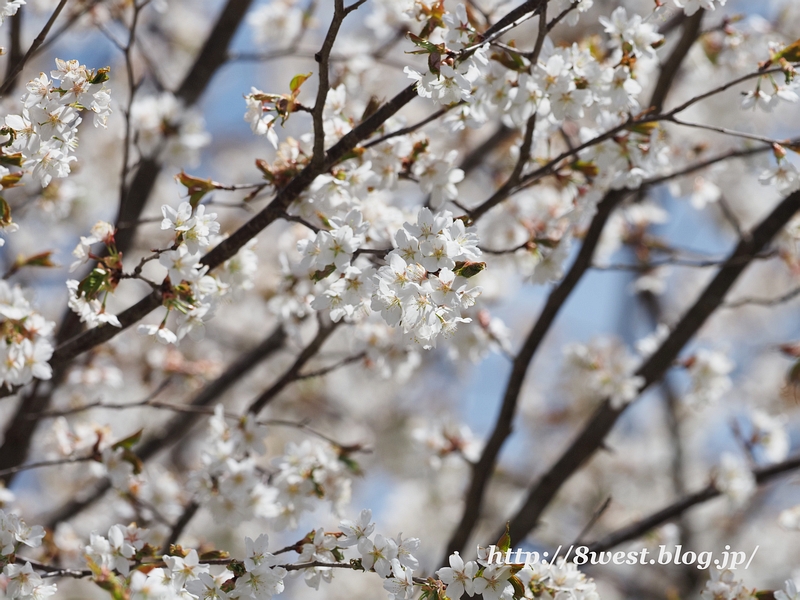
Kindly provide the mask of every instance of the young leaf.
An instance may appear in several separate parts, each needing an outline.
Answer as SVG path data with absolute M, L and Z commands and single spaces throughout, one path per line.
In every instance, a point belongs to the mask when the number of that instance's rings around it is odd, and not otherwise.
M 298 74 L 291 80 L 290 84 L 290 88 L 292 95 L 296 97 L 302 84 L 313 74 L 310 72 L 306 74 Z

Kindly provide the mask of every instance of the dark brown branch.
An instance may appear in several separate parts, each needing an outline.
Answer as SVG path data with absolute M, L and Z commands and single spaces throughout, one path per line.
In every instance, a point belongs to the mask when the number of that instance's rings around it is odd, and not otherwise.
M 370 148 L 392 138 L 411 133 L 419 129 L 442 116 L 457 106 L 463 105 L 463 101 L 440 109 L 418 122 L 408 126 L 385 134 L 360 146 L 363 148 Z
M 598 204 L 597 211 L 584 238 L 580 251 L 565 277 L 551 293 L 535 324 L 528 335 L 523 346 L 514 359 L 511 373 L 507 383 L 499 415 L 480 458 L 473 468 L 472 477 L 466 496 L 462 517 L 448 544 L 446 557 L 456 551 L 462 551 L 467 545 L 470 536 L 480 516 L 485 491 L 501 448 L 512 431 L 512 424 L 522 386 L 533 357 L 569 296 L 590 266 L 594 252 L 606 223 L 613 210 L 622 200 L 628 191 L 612 191 Z
M 7 92 L 11 90 L 15 83 L 16 79 L 19 75 L 27 62 L 44 42 L 50 30 L 66 4 L 68 0 L 61 0 L 48 20 L 43 28 L 37 36 L 24 56 L 15 63 L 13 67 L 8 72 L 5 80 L 0 88 L 0 96 L 5 96 Z
M 228 0 L 212 30 L 207 37 L 203 47 L 190 70 L 174 94 L 187 105 L 192 105 L 199 99 L 220 67 L 225 63 L 230 43 L 246 13 L 252 4 L 252 0 Z
M 248 408 L 248 413 L 256 415 L 270 402 L 287 386 L 291 383 L 302 377 L 299 372 L 305 364 L 318 352 L 324 343 L 341 322 L 324 325 L 320 324 L 318 332 L 312 341 L 303 349 L 294 362 L 274 384 L 254 400 L 252 402 Z
M 591 552 L 598 552 L 610 549 L 626 541 L 638 538 L 651 530 L 680 516 L 691 508 L 721 495 L 721 491 L 712 483 L 705 488 L 687 496 L 647 517 L 611 533 L 588 546 Z M 800 456 L 796 456 L 783 462 L 753 471 L 757 485 L 763 485 L 778 477 L 800 468 Z
M 738 308 L 744 306 L 751 306 L 774 307 L 788 302 L 796 298 L 800 297 L 800 287 L 798 287 L 776 298 L 743 298 L 738 300 L 725 303 L 722 307 L 727 309 Z
M 331 365 L 312 371 L 296 375 L 296 380 L 308 379 L 317 377 L 321 377 L 350 364 L 357 362 L 365 357 L 366 353 L 362 352 L 357 354 L 347 357 Z
M 190 501 L 179 518 L 172 528 L 169 536 L 162 548 L 162 553 L 165 554 L 169 553 L 171 546 L 177 543 L 181 535 L 191 520 L 195 515 L 200 507 L 195 501 Z
M 10 47 L 8 57 L 7 68 L 5 76 L 6 80 L 9 80 L 8 88 L 8 92 L 13 92 L 17 84 L 18 76 L 13 76 L 13 71 L 16 64 L 23 58 L 21 38 L 23 19 L 25 10 L 25 6 L 20 6 L 16 14 L 10 20 Z
M 329 64 L 330 54 L 342 23 L 345 17 L 344 0 L 334 0 L 334 12 L 331 22 L 320 51 L 314 55 L 319 66 L 318 87 L 315 104 L 312 113 L 314 139 L 311 165 L 318 167 L 325 162 L 325 150 L 324 146 L 325 136 L 323 118 L 324 107 L 330 86 L 329 81 Z
M 697 39 L 700 32 L 704 10 L 700 9 L 693 15 L 685 20 L 681 37 L 670 55 L 663 65 L 657 83 L 650 101 L 651 110 L 655 115 L 663 110 L 663 105 L 669 92 L 672 88 L 680 68 L 689 51 Z
M 685 345 L 723 302 L 728 292 L 749 264 L 745 257 L 754 257 L 766 247 L 773 238 L 800 208 L 800 192 L 796 192 L 785 198 L 752 232 L 750 239 L 741 241 L 714 278 L 684 315 L 661 346 L 646 360 L 636 373 L 644 381 L 639 394 L 662 377 Z M 509 523 L 512 540 L 520 541 L 537 525 L 539 518 L 562 486 L 600 447 L 626 407 L 612 407 L 610 400 L 606 399 L 559 459 L 551 467 L 532 487 L 521 507 Z

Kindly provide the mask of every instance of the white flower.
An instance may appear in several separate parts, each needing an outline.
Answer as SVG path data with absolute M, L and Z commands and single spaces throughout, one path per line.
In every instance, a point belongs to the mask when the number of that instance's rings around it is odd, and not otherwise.
M 683 8 L 686 15 L 690 16 L 694 14 L 702 8 L 703 9 L 712 11 L 716 9 L 715 0 L 674 0 L 675 4 L 679 7 Z M 717 0 L 720 6 L 724 6 L 727 0 Z
M 413 569 L 418 568 L 419 562 L 413 554 L 413 552 L 419 548 L 420 542 L 419 538 L 410 538 L 403 540 L 401 532 L 394 541 L 397 548 L 397 558 L 401 565 Z
M 729 570 L 720 570 L 716 568 L 711 571 L 711 577 L 704 588 L 701 594 L 702 600 L 714 600 L 727 599 L 736 600 L 749 598 L 753 598 L 754 590 L 749 590 L 744 587 L 741 581 L 735 579 L 735 574 Z
M 784 590 L 779 590 L 774 593 L 775 600 L 800 600 L 800 592 L 797 587 L 793 580 L 786 580 Z
M 420 188 L 431 195 L 430 204 L 434 209 L 440 208 L 446 201 L 454 200 L 459 196 L 455 185 L 463 180 L 465 176 L 464 171 L 453 166 L 458 154 L 458 150 L 452 150 L 440 159 L 435 158 L 428 153 L 424 153 L 414 164 L 413 171 L 419 182 Z
M 200 150 L 211 142 L 211 137 L 205 130 L 202 114 L 196 109 L 187 107 L 170 92 L 166 91 L 156 96 L 137 96 L 131 110 L 131 122 L 137 133 L 137 146 L 145 156 L 153 157 L 157 156 L 177 167 L 194 166 L 200 161 Z
M 357 545 L 362 538 L 367 538 L 372 535 L 374 528 L 374 523 L 371 523 L 372 514 L 370 509 L 363 509 L 360 513 L 357 521 L 353 521 L 348 519 L 342 520 L 339 525 L 339 528 L 345 535 L 339 539 L 338 545 L 342 547 L 348 547 Z
M 128 490 L 129 481 L 133 474 L 134 469 L 132 464 L 124 458 L 124 448 L 107 448 L 103 450 L 101 457 L 102 462 L 106 469 L 109 478 L 113 487 L 120 490 L 124 491 Z
M 167 269 L 172 284 L 176 285 L 185 280 L 192 282 L 197 281 L 208 269 L 199 264 L 200 258 L 199 253 L 190 253 L 189 249 L 187 244 L 181 244 L 177 249 L 168 251 L 163 253 L 159 256 L 159 263 Z
M 280 47 L 290 44 L 301 31 L 304 17 L 303 8 L 294 0 L 276 0 L 259 6 L 251 12 L 247 19 L 248 23 L 254 30 L 255 43 L 260 45 L 265 44 Z
M 5 592 L 9 598 L 31 599 L 45 598 L 53 595 L 56 591 L 56 585 L 45 585 L 42 579 L 38 574 L 34 572 L 30 563 L 27 561 L 23 567 L 17 564 L 9 564 L 4 567 L 3 572 L 8 579 L 8 583 Z
M 374 569 L 380 576 L 386 578 L 392 573 L 392 560 L 397 558 L 397 544 L 392 540 L 386 538 L 380 534 L 376 534 L 374 540 L 364 537 L 359 539 L 357 547 L 362 559 L 362 564 L 366 570 Z
M 657 33 L 654 26 L 644 22 L 641 16 L 637 14 L 628 19 L 626 8 L 618 7 L 613 12 L 610 19 L 602 16 L 598 20 L 605 27 L 605 31 L 611 35 L 615 44 L 621 46 L 623 42 L 630 44 L 634 55 L 637 56 L 655 57 L 653 45 L 662 40 L 663 36 Z
M 198 579 L 187 582 L 186 587 L 187 591 L 195 596 L 200 600 L 229 600 L 229 595 L 220 588 L 222 582 L 213 577 L 208 573 L 204 572 L 199 574 Z
M 165 555 L 163 559 L 169 569 L 170 578 L 176 591 L 180 590 L 185 586 L 187 582 L 195 580 L 199 578 L 201 574 L 208 573 L 209 566 L 204 564 L 200 564 L 198 555 L 196 549 L 191 549 L 185 558 Z
M 121 324 L 116 315 L 106 312 L 105 308 L 99 300 L 95 299 L 88 300 L 85 296 L 79 296 L 79 289 L 80 282 L 76 280 L 67 280 L 66 285 L 70 294 L 68 305 L 75 313 L 79 315 L 80 321 L 86 323 L 90 327 L 94 327 L 101 324 L 106 323 L 116 327 L 121 327 Z
M 271 561 L 275 556 L 267 551 L 269 540 L 268 534 L 260 534 L 255 541 L 248 537 L 245 538 L 246 557 L 244 562 L 247 570 L 252 571 L 263 564 L 270 565 Z
M 609 397 L 613 408 L 618 409 L 636 398 L 644 381 L 642 377 L 632 374 L 637 362 L 617 340 L 600 340 L 589 345 L 579 344 L 570 344 L 565 349 L 566 363 L 564 369 L 564 376 L 568 388 L 579 400 L 592 402 Z
M 691 387 L 684 400 L 691 405 L 701 405 L 716 402 L 733 386 L 728 374 L 734 369 L 734 363 L 722 352 L 700 349 L 688 362 L 688 369 L 691 380 Z
M 247 108 L 244 118 L 250 125 L 253 133 L 257 135 L 265 135 L 274 148 L 278 148 L 279 140 L 274 128 L 277 118 L 277 114 L 269 112 L 265 109 L 265 104 L 257 97 L 265 93 L 253 87 L 250 94 L 245 97 Z
M 176 344 L 179 337 L 162 323 L 158 325 L 154 324 L 141 324 L 137 327 L 137 331 L 140 335 L 153 336 L 162 345 Z
M 26 4 L 25 0 L 3 0 L 0 3 L 0 24 L 1 26 L 5 19 L 16 14 L 18 10 L 21 6 Z
M 407 567 L 403 567 L 396 559 L 392 563 L 392 576 L 383 582 L 383 587 L 393 595 L 396 600 L 410 600 L 414 594 L 413 569 Z
M 164 574 L 163 569 L 155 568 L 147 573 L 137 570 L 130 576 L 130 600 L 164 600 L 175 597 L 174 592 L 168 585 L 169 580 Z
M 751 440 L 766 461 L 772 463 L 780 462 L 787 457 L 790 449 L 790 441 L 784 419 L 771 416 L 761 410 L 754 410 L 751 415 L 751 421 L 753 429 Z
M 266 565 L 261 565 L 247 572 L 237 580 L 235 587 L 231 595 L 235 597 L 252 598 L 256 600 L 268 600 L 274 596 L 281 593 L 284 589 L 284 584 L 283 580 L 287 573 L 285 569 L 281 567 L 277 567 L 271 568 Z
M 190 202 L 182 202 L 176 210 L 166 204 L 161 207 L 163 218 L 161 225 L 161 230 L 173 230 L 177 232 L 184 232 L 189 230 L 193 226 L 192 209 Z
M 504 565 L 490 565 L 485 567 L 481 576 L 474 579 L 473 582 L 474 592 L 483 596 L 484 600 L 499 600 L 505 590 L 509 585 L 508 580 L 511 574 L 509 569 Z M 455 595 L 451 596 L 448 593 L 448 597 L 455 598 Z
M 744 504 L 753 494 L 756 488 L 755 477 L 744 461 L 735 455 L 726 452 L 722 456 L 718 472 L 714 480 L 716 487 L 726 495 L 733 506 L 738 507 Z
M 760 175 L 759 180 L 763 185 L 775 185 L 781 194 L 787 194 L 800 189 L 800 173 L 792 163 L 785 159 L 778 162 L 777 167 L 765 171 Z
M 447 594 L 450 599 L 460 599 L 465 592 L 471 597 L 475 594 L 475 589 L 473 579 L 478 570 L 478 565 L 473 561 L 464 562 L 457 551 L 448 557 L 450 566 L 439 569 L 436 573 L 440 580 L 444 582 L 447 586 Z

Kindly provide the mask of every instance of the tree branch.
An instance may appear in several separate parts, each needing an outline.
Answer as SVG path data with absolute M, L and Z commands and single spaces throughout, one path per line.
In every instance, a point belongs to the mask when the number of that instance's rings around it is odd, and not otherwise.
M 551 293 L 537 320 L 513 362 L 512 371 L 507 383 L 499 415 L 480 458 L 473 468 L 471 481 L 466 496 L 462 517 L 447 546 L 447 554 L 441 564 L 446 564 L 447 556 L 466 547 L 470 536 L 480 516 L 484 494 L 501 448 L 512 431 L 512 424 L 522 386 L 532 359 L 567 299 L 591 265 L 592 257 L 606 223 L 613 210 L 629 192 L 625 191 L 612 191 L 607 194 L 599 204 L 577 257 L 564 278 Z
M 7 73 L 5 80 L 0 88 L 0 96 L 4 96 L 12 89 L 15 84 L 16 79 L 29 59 L 35 54 L 37 50 L 44 42 L 50 30 L 66 4 L 68 0 L 60 0 L 50 17 L 43 28 L 34 40 L 32 44 L 24 56 L 15 63 L 13 67 Z
M 626 541 L 638 538 L 654 528 L 672 520 L 695 506 L 717 497 L 723 493 L 712 483 L 705 488 L 686 496 L 649 516 L 609 534 L 589 545 L 590 552 L 598 552 L 610 549 Z M 800 456 L 796 456 L 783 462 L 753 471 L 757 484 L 763 485 L 778 477 L 800 468 Z
M 644 363 L 635 374 L 643 378 L 644 383 L 639 390 L 640 394 L 663 376 L 685 345 L 723 302 L 726 295 L 750 262 L 747 258 L 756 256 L 773 238 L 800 208 L 800 192 L 795 192 L 784 199 L 752 232 L 750 239 L 742 240 L 711 282 L 687 311 L 665 341 Z M 600 448 L 605 438 L 625 409 L 612 407 L 610 400 L 606 399 L 598 408 L 593 416 L 563 454 L 552 466 L 532 487 L 521 507 L 510 522 L 510 534 L 514 540 L 520 541 L 535 527 L 541 515 L 564 483 Z
M 248 413 L 256 415 L 284 389 L 288 385 L 297 379 L 302 378 L 300 371 L 305 364 L 317 353 L 327 339 L 342 321 L 326 325 L 320 324 L 318 331 L 314 339 L 303 349 L 294 362 L 274 384 L 254 400 L 252 402 L 248 408 Z

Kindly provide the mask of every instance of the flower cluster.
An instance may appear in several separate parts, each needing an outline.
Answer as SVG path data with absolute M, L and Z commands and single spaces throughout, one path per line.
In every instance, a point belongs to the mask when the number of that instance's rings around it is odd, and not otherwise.
M 74 271 L 90 260 L 99 261 L 89 275 L 81 281 L 69 279 L 66 283 L 69 294 L 68 306 L 79 316 L 81 321 L 92 327 L 107 323 L 116 327 L 121 327 L 121 323 L 116 316 L 106 311 L 106 303 L 109 296 L 116 289 L 121 271 L 121 256 L 116 247 L 114 226 L 106 222 L 100 221 L 92 227 L 89 236 L 82 236 L 73 253 L 77 260 L 71 264 L 70 271 Z M 105 246 L 105 254 L 92 254 L 92 246 L 100 243 Z
M 90 537 L 90 542 L 85 549 L 85 553 L 89 561 L 102 568 L 116 571 L 125 576 L 129 575 L 130 569 L 142 556 L 152 554 L 153 549 L 149 546 L 150 534 L 149 530 L 139 528 L 135 525 L 124 526 L 120 525 L 114 525 L 109 529 L 107 537 L 92 533 Z
M 600 17 L 599 22 L 604 26 L 605 30 L 611 37 L 612 46 L 620 52 L 626 52 L 636 57 L 647 56 L 651 58 L 655 56 L 655 47 L 663 41 L 663 36 L 658 33 L 654 25 L 645 21 L 640 15 L 634 14 L 629 19 L 625 7 L 618 7 L 612 14 L 610 18 Z
M 57 69 L 50 72 L 51 79 L 44 73 L 27 84 L 27 91 L 22 98 L 23 107 L 21 114 L 6 115 L 0 142 L 6 149 L 19 154 L 11 155 L 6 152 L 6 163 L 12 161 L 29 170 L 42 187 L 46 187 L 54 177 L 66 177 L 70 172 L 70 163 L 77 159 L 71 154 L 77 146 L 77 129 L 82 120 L 80 113 L 84 110 L 91 110 L 94 114 L 93 125 L 105 127 L 110 111 L 111 95 L 103 83 L 108 80 L 108 68 L 92 72 L 75 60 L 67 61 L 56 59 Z M 56 87 L 54 80 L 61 82 Z
M 284 455 L 274 460 L 275 473 L 268 485 L 255 458 L 264 453 L 266 428 L 256 422 L 253 416 L 240 417 L 234 427 L 229 424 L 220 405 L 210 421 L 211 438 L 202 455 L 203 468 L 192 476 L 198 501 L 209 508 L 216 517 L 224 522 L 237 522 L 255 517 L 272 518 L 278 528 L 296 528 L 300 515 L 315 508 L 315 501 L 329 500 L 337 510 L 350 499 L 350 493 L 349 460 L 343 451 L 338 451 L 328 443 L 307 440 L 298 445 L 289 444 Z
M 395 236 L 395 248 L 387 256 L 388 265 L 381 267 L 375 277 L 377 287 L 372 300 L 372 309 L 378 311 L 389 325 L 402 328 L 405 333 L 425 347 L 434 346 L 437 335 L 451 333 L 459 322 L 465 323 L 471 320 L 462 316 L 462 310 L 472 307 L 482 288 L 469 286 L 468 279 L 481 271 L 485 265 L 476 261 L 480 256 L 477 236 L 472 228 L 467 228 L 462 220 L 454 219 L 449 211 L 435 215 L 426 207 L 419 212 L 416 224 L 407 223 Z
M 6 282 L 0 279 L 0 356 L 0 384 L 8 387 L 28 384 L 33 378 L 48 380 L 52 375 L 52 369 L 48 363 L 54 350 L 50 340 L 55 324 L 34 311 L 19 286 L 11 286 Z
M 142 324 L 136 329 L 140 334 L 152 336 L 161 344 L 175 344 L 186 336 L 196 340 L 204 338 L 205 332 L 205 322 L 213 317 L 219 300 L 229 294 L 235 294 L 252 287 L 252 279 L 257 266 L 256 256 L 252 250 L 255 240 L 241 249 L 237 255 L 225 262 L 215 274 L 210 274 L 207 266 L 201 264 L 202 253 L 220 242 L 223 238 L 219 235 L 220 227 L 216 213 L 206 213 L 204 204 L 194 206 L 188 202 L 182 202 L 176 210 L 167 205 L 162 206 L 162 230 L 174 232 L 174 242 L 171 249 L 158 252 L 159 264 L 166 269 L 172 292 L 164 303 L 168 310 L 160 324 Z M 173 311 L 178 314 L 176 332 L 167 327 L 167 320 Z
M 404 539 L 400 533 L 396 538 L 385 537 L 381 534 L 374 534 L 375 526 L 371 521 L 371 510 L 361 510 L 358 520 L 343 520 L 339 525 L 342 535 L 336 543 L 341 548 L 355 547 L 359 554 L 363 568 L 367 570 L 372 570 L 384 579 L 383 587 L 397 600 L 406 600 L 414 595 L 413 571 L 420 565 L 413 553 L 419 547 L 420 541 L 417 537 Z
M 682 8 L 687 16 L 691 16 L 701 9 L 712 11 L 716 9 L 715 0 L 673 0 L 678 7 Z M 727 0 L 716 0 L 720 6 L 724 6 Z
M 724 453 L 721 458 L 719 469 L 714 479 L 716 487 L 724 493 L 734 507 L 740 507 L 754 494 L 756 487 L 755 478 L 751 470 L 741 458 L 731 453 Z
M 205 127 L 201 114 L 195 109 L 187 108 L 171 93 L 166 91 L 156 96 L 148 96 L 137 98 L 131 108 L 131 122 L 137 134 L 137 146 L 144 156 L 150 158 L 158 158 L 175 167 L 194 166 L 199 162 L 200 150 L 210 143 L 211 139 Z
M 580 572 L 574 564 L 566 562 L 563 557 L 552 563 L 544 561 L 533 564 L 519 565 L 493 564 L 488 561 L 489 554 L 486 548 L 480 548 L 478 560 L 465 562 L 457 551 L 448 558 L 450 566 L 439 569 L 436 573 L 440 580 L 447 585 L 446 592 L 448 598 L 461 598 L 465 593 L 469 596 L 482 595 L 484 600 L 498 600 L 512 594 L 517 597 L 518 590 L 523 589 L 525 598 L 572 598 L 578 600 L 593 600 L 598 598 L 595 583 Z
M 713 403 L 720 399 L 733 385 L 728 375 L 733 371 L 735 365 L 723 352 L 701 349 L 684 362 L 691 378 L 691 388 L 684 398 L 688 404 L 698 406 Z
M 14 599 L 46 598 L 55 594 L 57 586 L 45 584 L 41 576 L 34 572 L 30 562 L 7 564 L 21 547 L 26 546 L 33 548 L 41 546 L 45 531 L 41 526 L 29 526 L 21 519 L 17 515 L 0 510 L 0 558 L 5 566 L 2 573 L 8 581 L 5 590 L 6 597 Z
M 426 423 L 412 431 L 412 437 L 426 449 L 430 454 L 428 461 L 432 468 L 437 469 L 441 468 L 444 459 L 452 455 L 458 455 L 471 463 L 476 463 L 480 457 L 481 449 L 481 444 L 467 425 L 454 423 L 448 419 L 440 423 Z
M 613 408 L 618 409 L 635 399 L 644 381 L 641 376 L 632 374 L 636 364 L 636 360 L 623 345 L 615 340 L 601 340 L 588 345 L 576 343 L 568 345 L 565 349 L 564 377 L 571 392 L 580 401 L 594 401 L 609 398 Z
M 218 405 L 209 423 L 210 437 L 202 454 L 203 468 L 192 475 L 197 502 L 208 507 L 216 517 L 224 522 L 237 522 L 255 517 L 275 517 L 274 491 L 263 482 L 252 454 L 260 455 L 265 451 L 264 440 L 266 429 L 257 424 L 252 417 L 242 418 L 235 428 L 230 426 L 226 419 L 222 406 Z
M 277 491 L 276 502 L 278 513 L 275 526 L 293 529 L 297 527 L 299 517 L 305 512 L 314 510 L 314 501 L 325 500 L 330 502 L 335 512 L 340 513 L 349 501 L 351 494 L 351 475 L 359 469 L 344 449 L 334 447 L 329 443 L 307 440 L 299 444 L 288 444 L 283 455 L 274 461 L 277 472 L 271 483 Z
M 422 49 L 417 52 L 429 54 L 430 71 L 424 75 L 406 66 L 406 74 L 417 82 L 416 88 L 419 94 L 442 104 L 464 101 L 445 121 L 453 130 L 483 125 L 493 115 L 521 128 L 534 113 L 544 122 L 537 138 L 556 127 L 565 120 L 577 120 L 585 116 L 600 117 L 600 108 L 610 114 L 624 115 L 640 108 L 637 97 L 643 88 L 636 78 L 634 58 L 654 59 L 656 47 L 664 40 L 654 27 L 637 14 L 629 18 L 624 8 L 618 8 L 609 19 L 600 19 L 610 37 L 611 53 L 606 62 L 597 61 L 588 48 L 582 48 L 575 44 L 566 48 L 555 48 L 547 41 L 537 63 L 532 63 L 518 54 L 514 68 L 509 67 L 510 61 L 499 54 L 488 55 L 483 47 L 476 47 L 477 38 L 463 6 L 459 5 L 455 15 L 447 14 L 440 25 L 446 28 L 446 43 L 438 45 L 422 40 L 416 42 Z M 578 8 L 585 11 L 592 4 L 584 1 Z M 463 58 L 459 51 L 466 47 L 471 48 Z
M 297 0 L 277 0 L 259 6 L 248 15 L 248 24 L 253 28 L 255 44 L 267 44 L 271 46 L 282 47 L 292 42 L 301 31 L 305 17 L 302 8 Z
M 716 568 L 712 570 L 710 579 L 706 584 L 700 596 L 702 600 L 710 600 L 727 599 L 744 600 L 757 598 L 756 590 L 746 588 L 741 581 L 736 579 L 734 572 L 728 569 L 722 570 Z

